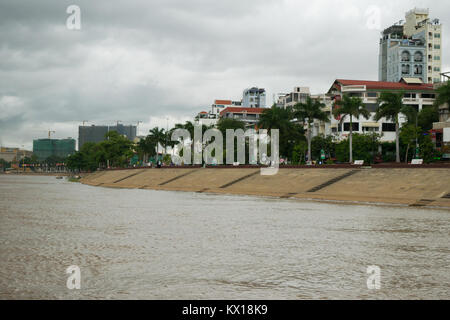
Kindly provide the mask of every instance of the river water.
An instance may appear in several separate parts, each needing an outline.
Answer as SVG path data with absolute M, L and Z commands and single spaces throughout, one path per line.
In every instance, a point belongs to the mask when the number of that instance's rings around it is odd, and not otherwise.
M 450 299 L 450 212 L 443 210 L 334 204 L 252 197 L 157 191 L 112 189 L 88 186 L 48 177 L 0 175 L 0 299 L 392 299 Z M 72 265 L 79 266 L 81 273 L 81 290 L 68 290 L 66 268 Z M 381 269 L 380 290 L 369 290 L 367 284 L 367 266 L 376 265 Z

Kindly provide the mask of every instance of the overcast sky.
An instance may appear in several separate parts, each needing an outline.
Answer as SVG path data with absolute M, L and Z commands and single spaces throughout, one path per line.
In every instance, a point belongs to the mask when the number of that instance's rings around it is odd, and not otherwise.
M 78 137 L 78 126 L 85 120 L 90 124 L 112 124 L 119 120 L 126 124 L 144 121 L 138 128 L 141 136 L 154 126 L 166 126 L 167 117 L 170 125 L 192 119 L 200 110 L 208 111 L 215 98 L 241 100 L 243 88 L 254 86 L 266 88 L 270 105 L 274 93 L 289 92 L 296 86 L 310 86 L 313 93 L 326 92 L 336 78 L 378 80 L 378 47 L 380 31 L 368 14 L 374 6 L 381 10 L 380 25 L 386 27 L 404 18 L 405 12 L 414 7 L 430 8 L 432 18 L 438 17 L 444 25 L 443 40 L 443 69 L 450 72 L 449 45 L 450 5 L 448 0 L 432 1 L 353 1 L 325 0 L 321 1 L 279 0 L 129 0 L 125 1 L 81 0 L 76 1 L 54 0 L 0 0 L 0 146 L 32 148 L 32 139 L 47 137 L 49 129 L 56 131 L 54 138 Z M 69 30 L 66 26 L 67 6 L 77 4 L 81 10 L 81 30 Z

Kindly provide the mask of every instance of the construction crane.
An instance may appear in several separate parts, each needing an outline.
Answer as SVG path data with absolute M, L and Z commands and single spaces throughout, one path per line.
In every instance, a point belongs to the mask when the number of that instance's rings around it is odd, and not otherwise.
M 49 130 L 48 133 L 48 139 L 51 139 L 51 134 L 56 132 L 54 131 Z

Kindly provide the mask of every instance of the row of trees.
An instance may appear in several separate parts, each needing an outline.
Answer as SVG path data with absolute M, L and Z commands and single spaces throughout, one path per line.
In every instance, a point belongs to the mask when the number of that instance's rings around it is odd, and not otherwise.
M 427 133 L 432 127 L 432 123 L 439 120 L 438 106 L 450 102 L 450 81 L 437 89 L 437 97 L 435 106 L 424 108 L 419 112 L 414 107 L 403 105 L 404 92 L 382 92 L 378 100 L 378 107 L 373 120 L 378 121 L 384 118 L 391 121 L 395 124 L 395 162 L 401 162 L 400 138 L 407 147 L 405 158 L 407 162 L 410 148 L 415 141 L 424 143 L 428 146 L 432 143 L 428 136 L 427 142 L 423 142 Z M 265 129 L 278 128 L 291 137 L 298 137 L 295 133 L 301 131 L 293 129 L 296 125 L 294 119 L 301 123 L 305 123 L 307 128 L 306 136 L 307 144 L 307 159 L 313 159 L 311 155 L 311 125 L 316 120 L 330 122 L 329 116 L 322 111 L 324 105 L 318 101 L 307 98 L 306 102 L 295 105 L 291 111 L 274 106 L 261 115 L 260 127 Z M 362 117 L 368 120 L 371 115 L 365 106 L 362 99 L 344 94 L 341 100 L 336 102 L 333 109 L 333 115 L 340 120 L 340 125 L 345 119 L 349 119 L 350 125 L 348 140 L 348 161 L 353 163 L 353 120 Z M 283 156 L 292 158 L 292 150 L 280 143 L 280 151 Z M 407 124 L 400 129 L 400 123 L 399 118 L 402 113 L 407 117 Z M 289 145 L 289 138 L 285 137 L 280 132 L 280 140 Z M 297 142 L 296 157 L 302 149 L 301 140 Z
M 379 143 L 380 136 L 376 134 L 359 135 L 353 133 L 353 121 L 361 117 L 368 119 L 370 115 L 361 98 L 344 95 L 341 100 L 336 102 L 333 108 L 333 116 L 340 118 L 341 124 L 345 119 L 349 119 L 350 127 L 348 139 L 337 143 L 333 141 L 333 137 L 312 137 L 312 126 L 315 120 L 330 122 L 330 115 L 323 111 L 325 105 L 316 99 L 307 98 L 306 103 L 300 103 L 289 109 L 280 108 L 275 105 L 263 112 L 257 125 L 260 129 L 278 129 L 280 134 L 279 147 L 281 157 L 289 160 L 294 163 L 303 163 L 306 159 L 310 160 L 319 159 L 322 149 L 326 154 L 328 159 L 335 159 L 340 162 L 353 162 L 355 156 L 359 159 L 363 159 L 370 163 L 379 155 L 383 161 L 395 161 L 400 162 L 402 158 L 406 161 L 415 155 L 415 143 L 420 144 L 421 155 L 426 161 L 431 159 L 436 155 L 430 138 L 427 132 L 432 128 L 432 123 L 438 121 L 438 115 L 437 106 L 446 103 L 450 103 L 450 82 L 437 90 L 438 94 L 435 107 L 425 108 L 420 112 L 411 107 L 403 105 L 404 92 L 383 92 L 378 99 L 379 106 L 375 114 L 375 121 L 385 118 L 395 123 L 396 139 L 395 143 Z M 146 162 L 158 155 L 158 150 L 163 149 L 166 156 L 166 161 L 170 163 L 170 156 L 167 156 L 167 147 L 173 148 L 177 142 L 171 141 L 172 134 L 175 129 L 185 129 L 194 137 L 194 123 L 188 121 L 183 124 L 177 124 L 169 130 L 156 127 L 150 130 L 148 135 L 135 145 L 127 139 L 116 132 L 110 132 L 106 135 L 105 140 L 99 143 L 87 143 L 76 153 L 67 159 L 67 166 L 72 169 L 81 170 L 94 170 L 100 167 L 121 167 L 130 165 L 130 159 L 137 156 L 142 162 Z M 245 129 L 245 123 L 236 119 L 222 118 L 215 127 L 225 136 L 227 129 Z M 407 122 L 401 129 L 399 119 L 401 113 L 407 116 Z M 210 127 L 202 125 L 202 134 Z M 381 145 L 383 152 L 380 156 L 378 150 Z M 224 144 L 224 160 L 227 151 Z

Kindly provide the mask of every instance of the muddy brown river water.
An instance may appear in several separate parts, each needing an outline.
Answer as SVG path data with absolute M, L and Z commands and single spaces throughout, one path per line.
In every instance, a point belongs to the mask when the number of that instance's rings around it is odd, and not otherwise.
M 253 197 L 142 190 L 112 189 L 88 186 L 48 177 L 0 175 L 0 299 L 450 299 L 450 211 L 400 207 L 349 205 Z M 81 273 L 81 290 L 69 290 L 66 285 L 68 274 L 64 271 L 71 265 L 79 266 Z M 380 267 L 380 290 L 369 290 L 367 286 L 367 267 L 373 265 Z

